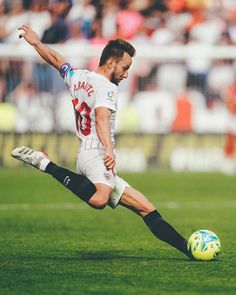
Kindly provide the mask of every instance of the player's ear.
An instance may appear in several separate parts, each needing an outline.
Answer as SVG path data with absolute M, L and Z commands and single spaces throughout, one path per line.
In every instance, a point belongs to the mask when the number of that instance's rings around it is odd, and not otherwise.
M 113 58 L 109 58 L 107 61 L 107 65 L 110 70 L 113 70 L 115 66 L 116 62 L 117 61 Z

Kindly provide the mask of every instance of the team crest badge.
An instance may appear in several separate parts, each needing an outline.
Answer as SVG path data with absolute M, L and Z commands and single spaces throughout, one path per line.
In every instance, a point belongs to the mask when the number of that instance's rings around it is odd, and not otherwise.
M 108 179 L 108 182 L 111 178 L 111 175 L 110 174 L 105 172 L 104 175 L 107 181 Z

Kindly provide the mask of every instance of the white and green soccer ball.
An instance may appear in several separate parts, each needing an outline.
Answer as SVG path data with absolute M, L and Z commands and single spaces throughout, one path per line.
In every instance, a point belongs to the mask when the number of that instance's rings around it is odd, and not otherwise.
M 221 250 L 221 243 L 217 235 L 213 232 L 209 230 L 198 230 L 191 235 L 188 241 L 188 249 L 192 255 L 195 260 L 199 260 L 208 261 L 215 259 L 219 254 Z

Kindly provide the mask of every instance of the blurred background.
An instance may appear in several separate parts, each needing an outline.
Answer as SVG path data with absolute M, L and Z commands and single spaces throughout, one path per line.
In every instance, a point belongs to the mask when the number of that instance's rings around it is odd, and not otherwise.
M 0 0 L 0 167 L 15 167 L 21 164 L 9 157 L 11 149 L 18 145 L 28 145 L 48 152 L 53 160 L 63 165 L 74 167 L 78 146 L 74 128 L 74 115 L 69 93 L 57 71 L 45 63 L 24 40 L 18 38 L 18 27 L 24 23 L 29 24 L 37 33 L 42 41 L 59 51 L 73 66 L 95 70 L 102 49 L 108 40 L 119 37 L 130 41 L 138 49 L 128 79 L 119 85 L 119 106 L 116 135 L 118 166 L 118 170 L 137 172 L 149 169 L 171 169 L 175 171 L 212 171 L 230 174 L 236 173 L 236 14 L 236 0 L 135 0 L 131 1 L 47 0 Z

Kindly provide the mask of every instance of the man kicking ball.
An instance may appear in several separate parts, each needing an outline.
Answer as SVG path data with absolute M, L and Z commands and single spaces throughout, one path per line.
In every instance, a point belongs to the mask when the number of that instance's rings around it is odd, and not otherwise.
M 69 88 L 72 98 L 76 122 L 76 130 L 80 143 L 80 150 L 77 158 L 76 173 L 55 164 L 43 153 L 24 146 L 15 148 L 11 155 L 15 158 L 29 164 L 42 171 L 51 175 L 73 193 L 90 206 L 97 209 L 103 209 L 108 205 L 114 208 L 118 205 L 126 207 L 139 215 L 154 235 L 159 239 L 171 245 L 189 257 L 191 257 L 187 249 L 187 241 L 169 224 L 164 220 L 151 202 L 140 192 L 136 190 L 116 174 L 115 165 L 116 165 L 115 154 L 115 142 L 114 138 L 115 122 L 117 107 L 118 91 L 117 87 L 120 81 L 128 77 L 128 71 L 132 63 L 132 59 L 135 54 L 135 48 L 129 43 L 124 40 L 118 39 L 109 41 L 103 50 L 97 70 L 93 72 L 87 70 L 75 69 L 68 63 L 64 59 L 60 54 L 41 42 L 34 31 L 27 25 L 22 25 L 19 29 L 23 30 L 20 34 L 38 53 L 44 60 L 57 69 Z

